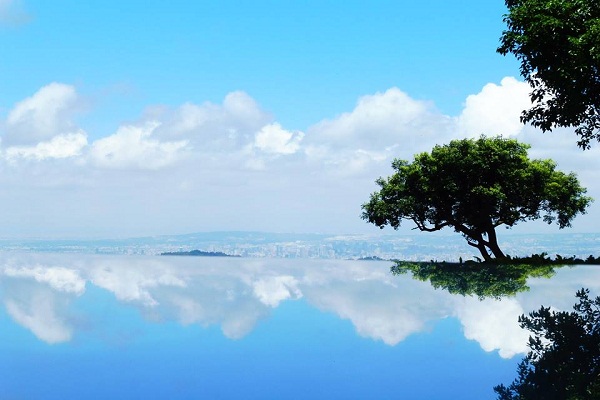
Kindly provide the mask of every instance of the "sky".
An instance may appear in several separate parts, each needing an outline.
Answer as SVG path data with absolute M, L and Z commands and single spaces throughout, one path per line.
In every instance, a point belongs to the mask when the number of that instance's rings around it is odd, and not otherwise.
M 423 2 L 393 1 L 218 1 L 99 0 L 85 1 L 0 0 L 0 238 L 65 238 L 124 237 L 229 230 L 285 232 L 376 233 L 380 230 L 360 220 L 361 206 L 376 188 L 375 178 L 390 175 L 393 158 L 411 159 L 414 154 L 458 138 L 501 135 L 531 144 L 530 157 L 555 159 L 560 170 L 575 172 L 592 197 L 600 198 L 600 185 L 594 175 L 600 168 L 599 145 L 586 152 L 576 147 L 576 135 L 567 128 L 547 134 L 519 122 L 520 111 L 528 106 L 528 86 L 520 80 L 517 60 L 495 53 L 503 27 L 504 2 L 467 0 L 457 3 L 438 0 Z M 587 215 L 576 219 L 570 232 L 597 232 L 600 204 L 593 203 Z M 517 232 L 553 232 L 559 228 L 534 222 L 512 229 Z M 406 222 L 401 229 L 410 233 L 412 226 Z

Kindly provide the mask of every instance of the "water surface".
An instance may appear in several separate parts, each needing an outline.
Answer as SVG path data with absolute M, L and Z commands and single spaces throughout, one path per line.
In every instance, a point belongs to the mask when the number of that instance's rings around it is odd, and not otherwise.
M 594 295 L 600 294 L 600 268 L 591 265 L 560 269 L 552 279 L 529 279 L 530 291 L 499 300 L 453 295 L 406 276 L 391 276 L 388 262 L 137 256 L 103 256 L 68 254 L 4 254 L 0 255 L 0 387 L 4 398 L 50 399 L 79 398 L 222 398 L 279 399 L 283 398 L 408 399 L 494 399 L 493 385 L 510 382 L 516 376 L 516 365 L 526 350 L 528 333 L 518 327 L 517 316 L 545 305 L 568 311 L 576 301 L 574 294 L 580 287 L 589 287 Z

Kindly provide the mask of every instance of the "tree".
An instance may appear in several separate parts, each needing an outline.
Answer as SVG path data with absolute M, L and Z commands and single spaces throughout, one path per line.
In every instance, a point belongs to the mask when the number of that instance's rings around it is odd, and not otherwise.
M 386 179 L 380 177 L 376 182 L 381 189 L 372 194 L 369 202 L 362 205 L 362 218 L 382 228 L 388 224 L 397 230 L 403 219 L 412 220 L 419 230 L 430 232 L 450 227 L 465 237 L 469 245 L 477 248 L 486 261 L 506 258 L 497 243 L 496 227 L 503 225 L 510 228 L 521 221 L 541 218 L 548 223 L 556 221 L 560 228 L 568 227 L 577 213 L 584 213 L 592 199 L 583 195 L 587 191 L 580 185 L 574 173 L 566 174 L 555 170 L 556 164 L 551 160 L 528 160 L 527 151 L 530 146 L 512 139 L 482 137 L 478 139 L 455 140 L 444 146 L 435 146 L 431 152 L 416 155 L 412 163 L 397 159 L 391 164 L 396 173 Z
M 522 315 L 519 319 L 520 326 L 532 332 L 528 345 L 530 350 L 518 368 L 518 377 L 510 386 L 499 385 L 494 388 L 499 400 L 558 399 L 586 400 L 591 399 L 600 399 L 600 296 L 593 300 L 589 299 L 589 290 L 583 289 L 575 294 L 579 299 L 572 312 L 551 312 L 549 307 L 542 307 L 528 316 Z
M 505 0 L 509 12 L 503 18 L 508 28 L 502 34 L 500 47 L 496 50 L 504 55 L 512 52 L 520 62 L 520 73 L 533 89 L 530 95 L 533 104 L 532 108 L 522 113 L 521 121 L 540 128 L 544 131 L 550 131 L 555 127 L 576 127 L 575 132 L 579 137 L 578 146 L 588 150 L 592 139 L 600 140 L 600 2 L 593 0 Z

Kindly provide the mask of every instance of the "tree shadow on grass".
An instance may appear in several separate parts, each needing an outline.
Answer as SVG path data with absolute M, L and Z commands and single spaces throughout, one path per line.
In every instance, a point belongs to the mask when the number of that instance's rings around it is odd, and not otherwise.
M 529 257 L 519 258 L 508 258 L 500 262 L 478 262 L 468 261 L 464 263 L 440 262 L 433 261 L 427 262 L 413 262 L 396 260 L 395 265 L 391 267 L 391 272 L 395 275 L 411 273 L 413 278 L 422 281 L 429 281 L 434 288 L 442 288 L 453 294 L 477 296 L 481 299 L 490 297 L 498 299 L 502 297 L 513 296 L 520 292 L 528 291 L 527 280 L 531 278 L 550 278 L 556 273 L 556 269 L 581 264 L 600 264 L 600 258 L 589 257 L 585 260 L 574 257 L 565 258 L 557 255 L 555 259 L 548 258 L 546 252 Z

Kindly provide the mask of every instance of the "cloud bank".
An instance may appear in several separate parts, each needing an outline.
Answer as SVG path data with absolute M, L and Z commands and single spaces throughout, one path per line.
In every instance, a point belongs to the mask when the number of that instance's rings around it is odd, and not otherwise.
M 527 84 L 509 77 L 488 85 L 466 98 L 462 112 L 457 116 L 444 115 L 430 102 L 414 99 L 397 87 L 361 97 L 353 109 L 300 130 L 288 129 L 248 94 L 240 91 L 228 93 L 221 103 L 187 103 L 174 107 L 151 105 L 140 115 L 116 127 L 112 133 L 89 132 L 77 121 L 87 101 L 74 85 L 53 82 L 13 105 L 0 125 L 0 180 L 10 192 L 0 197 L 0 204 L 13 218 L 14 226 L 20 218 L 35 221 L 23 235 L 87 235 L 83 225 L 93 225 L 98 234 L 115 236 L 187 232 L 202 230 L 247 230 L 356 232 L 368 229 L 360 219 L 360 206 L 375 188 L 374 179 L 391 172 L 390 162 L 395 158 L 411 159 L 413 155 L 457 138 L 476 137 L 482 134 L 512 137 L 531 144 L 531 157 L 555 159 L 562 170 L 577 172 L 592 197 L 600 197 L 600 186 L 594 178 L 594 172 L 600 168 L 599 146 L 585 153 L 576 147 L 574 134 L 566 129 L 544 134 L 519 122 L 520 111 L 529 104 Z M 575 227 L 583 231 L 595 229 L 589 221 L 599 214 L 594 204 L 589 218 L 575 220 Z M 12 226 L 10 216 L 4 233 L 27 228 Z M 46 191 L 51 187 L 62 192 Z

